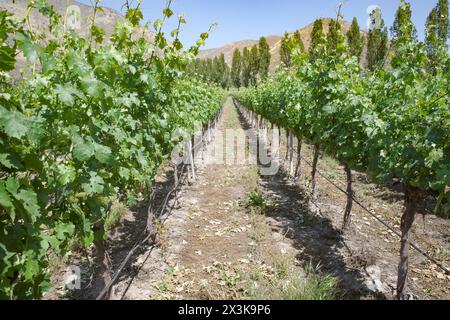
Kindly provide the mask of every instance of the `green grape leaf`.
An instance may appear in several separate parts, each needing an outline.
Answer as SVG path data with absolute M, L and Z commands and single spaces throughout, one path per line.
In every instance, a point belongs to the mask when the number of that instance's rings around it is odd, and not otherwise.
M 63 185 L 67 185 L 75 181 L 76 177 L 76 171 L 74 167 L 65 165 L 59 165 L 58 168 L 59 169 L 58 182 Z
M 10 46 L 2 45 L 4 46 L 0 46 L 0 71 L 10 71 L 14 69 L 16 61 L 15 58 L 15 51 L 14 49 L 9 47 Z
M 90 178 L 88 183 L 84 183 L 82 184 L 82 188 L 87 195 L 89 196 L 102 193 L 104 189 L 104 180 L 94 172 L 90 172 Z
M 112 153 L 110 148 L 106 146 L 99 144 L 95 143 L 94 146 L 95 151 L 94 152 L 95 154 L 95 158 L 100 162 L 104 164 L 108 164 L 110 162 Z
M 40 171 L 44 170 L 43 169 L 43 164 L 36 154 L 28 154 L 25 156 L 23 161 L 25 166 L 31 170 Z
M 96 98 L 97 99 L 101 98 L 103 95 L 104 87 L 102 83 L 102 82 L 91 76 L 86 76 L 81 79 L 81 87 L 84 92 L 90 97 Z
M 327 114 L 331 114 L 335 113 L 337 109 L 336 106 L 328 105 L 327 105 L 323 107 L 323 111 Z
M 61 102 L 68 106 L 72 106 L 74 103 L 74 94 L 76 93 L 74 89 L 69 85 L 59 85 L 59 83 L 56 87 L 55 92 Z
M 172 10 L 170 8 L 166 8 L 163 10 L 163 14 L 168 18 L 169 18 L 174 14 Z
M 11 137 L 19 139 L 26 135 L 29 129 L 28 124 L 28 119 L 23 115 L 17 112 L 11 112 L 0 106 L 0 126 L 2 126 L 6 134 Z
M 445 169 L 438 169 L 437 172 L 437 176 L 439 180 L 443 181 L 444 184 L 450 187 L 450 169 L 446 168 L 448 169 L 443 168 Z
M 425 160 L 425 165 L 430 168 L 432 168 L 433 164 L 440 161 L 444 156 L 443 150 L 441 149 L 433 149 Z
M 104 37 L 106 33 L 105 34 L 105 30 L 94 24 L 91 28 L 91 34 L 92 36 L 95 40 L 95 42 L 99 43 L 103 42 Z
M 32 280 L 35 276 L 39 274 L 40 270 L 39 264 L 37 260 L 30 257 L 26 260 L 25 265 L 25 269 L 24 276 L 25 280 Z
M 11 199 L 5 187 L 5 185 L 4 181 L 0 181 L 0 205 L 5 208 L 13 208 L 13 204 Z
M 9 169 L 18 169 L 22 168 L 22 163 L 21 165 L 20 159 L 16 154 L 4 153 L 0 153 L 0 164 Z
M 127 180 L 129 180 L 130 176 L 130 170 L 126 168 L 122 167 L 119 170 L 119 176 L 124 179 Z
M 6 183 L 6 187 L 7 191 L 13 195 L 14 196 L 16 195 L 20 186 L 19 182 L 15 179 L 15 178 L 11 177 L 7 179 Z
M 159 19 L 155 20 L 155 21 L 153 25 L 154 29 L 157 30 L 161 27 L 162 27 L 163 23 L 162 19 Z
M 21 201 L 21 202 L 25 209 L 29 214 L 30 220 L 34 223 L 35 223 L 40 211 L 40 207 L 39 207 L 36 193 L 32 191 L 28 190 L 21 190 L 19 193 L 14 195 L 17 200 Z
M 57 239 L 62 240 L 62 241 L 73 235 L 75 231 L 75 225 L 72 223 L 61 223 L 63 224 L 58 224 L 55 229 Z
M 125 16 L 130 22 L 133 26 L 137 26 L 142 19 L 143 19 L 143 15 L 142 11 L 138 8 L 133 8 L 135 9 L 130 9 L 127 11 Z
M 173 42 L 173 45 L 176 50 L 181 50 L 183 47 L 183 45 L 179 39 L 175 39 Z
M 22 32 L 18 32 L 15 36 L 15 40 L 19 49 L 23 51 L 24 56 L 25 56 L 29 63 L 38 63 L 39 61 L 40 49 L 38 45 L 34 43 L 30 37 L 24 33 Z
M 74 138 L 73 155 L 74 159 L 78 160 L 79 161 L 86 161 L 90 159 L 94 154 L 95 151 L 92 143 L 85 142 L 82 138 L 78 136 L 78 137 Z

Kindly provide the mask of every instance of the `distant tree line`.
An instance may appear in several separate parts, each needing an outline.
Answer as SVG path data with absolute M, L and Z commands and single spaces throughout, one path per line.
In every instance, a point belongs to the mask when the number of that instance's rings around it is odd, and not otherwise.
M 257 44 L 250 48 L 245 48 L 242 52 L 236 49 L 233 54 L 231 68 L 226 62 L 225 55 L 221 54 L 219 57 L 204 59 L 197 59 L 192 63 L 188 65 L 187 70 L 188 75 L 195 75 L 207 82 L 219 85 L 224 88 L 245 86 L 246 87 L 256 85 L 259 80 L 263 80 L 267 78 L 269 74 L 269 70 L 271 59 L 270 47 L 265 37 L 262 37 Z
M 227 89 L 230 87 L 230 68 L 226 62 L 224 54 L 222 54 L 218 57 L 205 59 L 197 59 L 192 63 L 187 66 L 187 74 L 191 76 L 195 76 L 199 77 L 206 82 L 215 84 L 222 87 L 222 88 Z
M 400 6 L 395 15 L 395 21 L 390 29 L 391 39 L 379 8 L 374 9 L 371 15 L 372 24 L 366 34 L 361 31 L 357 19 L 353 18 L 350 28 L 346 35 L 346 39 L 350 54 L 360 61 L 365 54 L 365 66 L 370 70 L 386 66 L 389 51 L 395 53 L 396 48 L 399 44 L 400 39 L 408 38 L 417 41 L 417 32 L 412 23 L 407 23 L 411 18 L 411 6 L 407 3 Z M 269 75 L 272 55 L 270 47 L 265 37 L 261 37 L 258 44 L 242 50 L 236 49 L 233 54 L 231 68 L 226 62 L 224 54 L 212 59 L 198 59 L 188 67 L 188 72 L 199 76 L 204 80 L 222 86 L 223 88 L 256 86 L 260 80 L 265 80 Z M 438 64 L 441 51 L 448 52 L 447 42 L 449 33 L 449 13 L 448 0 L 439 0 L 429 15 L 426 24 L 425 46 L 427 51 L 429 72 L 433 72 Z M 321 56 L 321 52 L 325 45 L 329 48 L 328 52 L 339 52 L 338 47 L 340 41 L 339 37 L 341 26 L 336 20 L 330 20 L 328 34 L 324 35 L 323 19 L 317 19 L 314 23 L 311 35 L 311 40 L 308 52 L 309 59 L 314 59 Z M 305 47 L 300 31 L 292 33 L 285 33 L 280 42 L 280 59 L 281 67 L 290 68 L 295 65 L 294 57 L 299 53 L 306 53 Z M 407 29 L 401 26 L 409 26 Z

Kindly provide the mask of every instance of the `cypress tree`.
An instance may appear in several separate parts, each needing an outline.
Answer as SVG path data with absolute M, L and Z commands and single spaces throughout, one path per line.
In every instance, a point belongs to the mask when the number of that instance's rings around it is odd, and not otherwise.
M 289 34 L 286 32 L 283 37 L 281 41 L 280 50 L 280 58 L 281 62 L 284 66 L 289 68 L 291 64 L 291 54 L 289 42 Z
M 250 53 L 250 84 L 252 85 L 256 85 L 260 68 L 260 63 L 258 46 L 254 45 L 251 50 Z
M 314 22 L 313 29 L 311 35 L 311 45 L 309 51 L 311 60 L 314 60 L 323 55 L 324 51 L 324 46 L 326 41 L 323 32 L 323 24 L 322 19 L 318 19 Z
M 259 41 L 259 69 L 260 79 L 264 80 L 268 77 L 271 59 L 270 47 L 269 46 L 265 37 L 261 37 Z
M 350 55 L 353 56 L 357 57 L 358 61 L 360 61 L 361 56 L 365 40 L 364 35 L 361 34 L 359 25 L 358 24 L 356 17 L 354 17 L 349 31 L 347 34 L 347 41 Z
M 438 15 L 439 19 L 438 28 L 438 37 L 442 45 L 446 47 L 444 48 L 448 48 L 447 42 L 449 35 L 449 5 L 448 0 L 439 0 L 438 7 Z
M 219 58 L 218 61 L 218 65 L 217 69 L 218 75 L 217 73 L 218 80 L 218 84 L 223 88 L 225 89 L 229 87 L 229 82 L 230 72 L 229 67 L 226 62 L 224 54 L 222 53 Z
M 242 82 L 245 87 L 248 87 L 250 83 L 251 71 L 251 63 L 250 52 L 248 48 L 244 48 L 243 52 L 242 67 Z
M 372 29 L 369 30 L 368 38 L 367 53 L 367 62 L 369 70 L 373 70 L 377 67 L 383 67 L 382 63 L 384 62 L 387 53 L 388 35 L 388 31 L 381 16 L 381 11 L 378 7 L 376 12 L 372 13 L 380 18 L 379 23 L 374 25 Z
M 439 11 L 437 7 L 433 8 L 428 17 L 426 23 L 426 27 L 425 44 L 427 53 L 427 57 L 428 61 L 427 63 L 429 72 L 434 73 L 439 62 L 438 60 L 439 42 L 438 34 L 439 24 Z
M 392 40 L 394 48 L 398 47 L 402 43 L 415 42 L 417 39 L 417 31 L 413 24 L 411 19 L 412 13 L 410 3 L 406 2 L 402 0 L 400 5 L 396 12 L 394 23 L 391 29 Z
M 197 60 L 199 59 L 195 59 L 194 62 L 189 63 L 186 67 L 186 68 L 185 72 L 190 76 L 195 76 L 197 73 L 198 69 L 197 65 L 198 61 Z
M 231 77 L 232 84 L 237 88 L 241 87 L 241 79 L 242 61 L 241 54 L 238 48 L 234 50 L 232 62 Z
M 281 41 L 280 52 L 280 59 L 284 66 L 289 68 L 293 65 L 292 56 L 293 50 L 297 49 L 301 52 L 305 51 L 304 44 L 300 33 L 298 30 L 292 34 L 285 33 Z
M 210 81 L 211 74 L 209 73 L 208 64 L 208 59 L 206 60 L 202 60 L 199 66 L 201 68 L 200 73 L 202 75 L 202 79 L 205 81 Z
M 215 82 L 214 66 L 213 61 L 213 60 L 209 58 L 206 63 L 206 78 L 205 80 L 212 83 Z
M 212 82 L 213 82 L 218 85 L 221 83 L 221 74 L 219 56 L 218 58 L 217 56 L 213 58 L 212 68 L 213 68 L 212 76 L 213 80 Z
M 340 25 L 337 21 L 332 19 L 329 24 L 329 31 L 327 35 L 327 44 L 328 52 L 333 55 L 337 53 L 338 47 L 338 45 L 340 41 L 339 33 L 341 29 Z
M 415 27 L 412 22 L 411 17 L 412 13 L 410 5 L 408 2 L 401 1 L 401 4 L 396 13 L 396 18 L 393 26 L 391 30 L 393 36 L 392 43 L 394 51 L 394 56 L 390 64 L 395 68 L 404 63 L 405 55 L 404 57 L 405 51 L 399 50 L 403 45 L 409 46 L 417 41 L 417 32 Z
M 299 49 L 302 52 L 306 51 L 305 50 L 304 44 L 300 33 L 298 30 L 293 34 L 294 47 Z
M 426 27 L 425 45 L 426 45 L 428 63 L 427 63 L 429 72 L 435 73 L 441 61 L 440 55 L 448 53 L 448 48 L 447 41 L 449 32 L 448 15 L 448 0 L 440 0 L 438 4 L 434 7 L 427 18 Z

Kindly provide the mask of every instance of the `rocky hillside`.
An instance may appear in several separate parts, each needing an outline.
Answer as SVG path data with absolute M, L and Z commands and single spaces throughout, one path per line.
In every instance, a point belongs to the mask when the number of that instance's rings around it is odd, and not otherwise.
M 109 39 L 112 34 L 113 34 L 115 25 L 124 18 L 120 13 L 110 8 L 102 7 L 102 10 L 97 11 L 95 21 L 97 25 L 105 31 L 106 35 L 105 39 Z M 78 6 L 80 9 L 80 29 L 76 31 L 79 32 L 81 36 L 86 38 L 90 36 L 90 31 L 91 20 L 94 12 L 93 7 L 72 0 L 70 5 Z M 25 17 L 30 0 L 0 0 L 0 10 L 6 10 L 14 14 L 17 18 L 22 19 Z M 48 30 L 48 18 L 44 16 L 35 9 L 30 12 L 30 23 L 33 31 L 37 32 L 46 33 Z M 53 6 L 56 11 L 63 17 L 65 16 L 67 9 L 67 0 L 47 0 L 49 4 Z M 20 78 L 22 73 L 27 74 L 27 71 L 22 68 L 25 64 L 25 59 L 22 54 L 18 54 L 17 59 L 16 69 L 11 73 L 14 78 Z M 144 32 L 148 39 L 152 39 L 153 33 L 146 29 Z M 139 36 L 143 33 L 139 32 Z
M 104 7 L 102 11 L 97 12 L 96 21 L 97 25 L 105 30 L 107 36 L 111 35 L 115 24 L 123 18 L 120 13 L 112 9 Z M 0 9 L 5 9 L 10 12 L 15 14 L 16 17 L 21 18 L 25 16 L 30 0 L 14 0 L 14 4 L 12 0 L 0 0 Z M 79 31 L 82 36 L 88 36 L 89 32 L 90 19 L 93 13 L 93 8 L 75 1 L 71 1 L 71 4 L 79 7 L 81 15 L 81 28 Z M 47 18 L 40 14 L 37 10 L 33 10 L 30 15 L 31 24 L 34 30 L 45 31 L 48 25 Z M 48 3 L 54 7 L 57 12 L 63 16 L 65 15 L 67 6 L 67 1 L 63 0 L 48 0 Z

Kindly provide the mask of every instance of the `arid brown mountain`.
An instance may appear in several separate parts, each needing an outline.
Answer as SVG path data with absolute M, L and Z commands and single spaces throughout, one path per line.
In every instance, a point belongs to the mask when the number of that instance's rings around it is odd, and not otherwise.
M 245 40 L 231 43 L 219 48 L 200 51 L 199 58 L 203 59 L 212 58 L 224 53 L 226 62 L 231 65 L 233 52 L 236 48 L 242 51 L 245 47 L 250 47 L 259 42 L 256 40 Z M 280 62 L 280 49 L 282 36 L 271 35 L 266 37 L 271 49 L 272 56 L 270 70 L 275 71 Z M 299 30 L 303 40 L 306 49 L 309 49 L 311 41 L 311 34 L 313 27 L 313 22 L 307 26 Z M 350 30 L 351 24 L 345 21 L 340 21 L 341 27 L 343 32 L 346 33 Z M 324 31 L 327 35 L 331 18 L 323 18 Z
M 203 59 L 212 58 L 219 56 L 223 53 L 225 55 L 225 59 L 228 64 L 231 64 L 233 54 L 236 48 L 242 51 L 246 47 L 251 47 L 256 44 L 258 44 L 258 40 L 243 40 L 228 44 L 222 47 L 213 49 L 205 50 L 200 51 L 199 58 Z M 266 37 L 268 43 L 271 48 L 277 45 L 281 41 L 282 37 L 280 36 L 273 35 Z
M 124 18 L 117 11 L 107 8 L 103 8 L 103 10 L 97 12 L 96 18 L 95 20 L 98 26 L 104 29 L 107 36 L 110 36 L 113 32 L 115 24 Z M 80 27 L 77 31 L 82 36 L 86 38 L 90 36 L 90 22 L 93 15 L 93 8 L 75 1 L 71 1 L 71 5 L 79 6 L 80 12 Z M 11 13 L 13 13 L 17 18 L 22 19 L 25 17 L 30 0 L 0 0 L 0 10 L 6 10 Z M 48 18 L 44 16 L 35 9 L 33 9 L 30 14 L 30 24 L 33 32 L 46 33 L 48 29 Z M 16 69 L 12 71 L 11 76 L 18 79 L 25 75 L 29 75 L 29 71 L 26 67 L 25 69 L 26 63 L 24 56 L 20 53 L 17 57 Z M 48 3 L 53 6 L 55 10 L 63 17 L 66 15 L 67 0 L 48 0 Z
M 96 13 L 95 21 L 96 25 L 103 29 L 106 35 L 105 39 L 108 39 L 113 34 L 115 25 L 125 18 L 121 14 L 121 13 L 106 7 L 101 7 L 103 8 Z M 90 36 L 90 28 L 94 11 L 93 7 L 71 0 L 69 5 L 78 6 L 80 14 L 79 20 L 80 24 L 80 28 L 76 30 L 82 37 L 86 38 Z M 0 10 L 6 10 L 14 14 L 17 18 L 22 19 L 25 17 L 30 0 L 0 0 Z M 30 14 L 30 24 L 33 31 L 36 32 L 44 33 L 48 32 L 48 18 L 44 16 L 35 9 L 33 9 Z M 57 12 L 63 17 L 65 17 L 67 9 L 67 0 L 47 0 L 49 4 L 53 6 L 56 12 Z M 19 54 L 16 59 L 17 59 L 16 69 L 11 73 L 15 79 L 21 77 L 20 70 L 25 64 L 25 59 L 23 55 Z M 147 29 L 144 32 L 148 39 L 152 39 L 153 33 Z M 26 69 L 21 71 L 27 74 Z M 142 34 L 140 31 L 139 36 Z
M 104 29 L 107 36 L 111 35 L 114 29 L 114 25 L 123 18 L 120 13 L 112 9 L 104 7 L 102 11 L 98 11 L 95 20 L 98 26 Z M 0 0 L 0 10 L 3 9 L 12 13 L 20 19 L 24 18 L 29 4 L 30 0 L 14 0 L 14 4 L 12 0 Z M 89 35 L 90 20 L 93 14 L 93 8 L 90 6 L 82 4 L 76 1 L 71 1 L 71 5 L 78 6 L 80 9 L 80 17 L 81 27 L 79 31 L 81 35 L 85 37 Z M 33 10 L 30 15 L 30 21 L 33 29 L 43 32 L 47 29 L 48 23 L 46 18 L 36 10 Z M 58 13 L 64 17 L 66 13 L 67 4 L 67 0 L 48 0 L 48 3 L 53 6 Z

